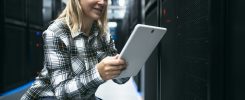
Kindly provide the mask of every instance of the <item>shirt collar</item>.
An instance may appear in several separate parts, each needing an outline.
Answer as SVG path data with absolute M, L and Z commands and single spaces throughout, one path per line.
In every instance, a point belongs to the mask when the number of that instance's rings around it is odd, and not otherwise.
M 89 34 L 93 34 L 90 36 L 98 36 L 99 34 L 99 28 L 98 27 L 94 22 L 91 29 L 91 33 Z M 80 34 L 84 36 L 86 36 L 84 32 L 78 31 L 76 33 L 75 31 L 72 35 L 71 33 L 72 38 L 74 38 L 80 35 Z

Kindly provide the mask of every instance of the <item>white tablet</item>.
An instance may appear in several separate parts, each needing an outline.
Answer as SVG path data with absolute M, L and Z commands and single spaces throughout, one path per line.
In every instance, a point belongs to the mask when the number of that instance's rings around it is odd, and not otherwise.
M 127 77 L 136 76 L 140 70 L 144 65 L 146 61 L 153 51 L 164 35 L 166 33 L 167 29 L 165 28 L 147 25 L 139 24 L 137 24 L 134 29 L 125 45 L 122 50 L 119 57 L 125 59 L 128 65 L 126 69 L 117 77 L 115 78 L 122 78 Z

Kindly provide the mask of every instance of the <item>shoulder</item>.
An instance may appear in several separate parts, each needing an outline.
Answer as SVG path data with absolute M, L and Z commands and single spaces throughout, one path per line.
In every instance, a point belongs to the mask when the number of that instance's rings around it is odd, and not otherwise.
M 60 19 L 57 19 L 51 23 L 48 28 L 44 31 L 42 36 L 44 40 L 54 41 L 58 41 L 56 40 L 60 41 L 60 40 L 66 44 L 67 45 L 69 44 L 69 40 L 71 37 L 70 31 L 67 25 L 64 20 Z
M 47 30 L 54 31 L 52 32 L 57 33 L 61 31 L 68 32 L 70 31 L 69 28 L 66 23 L 64 19 L 57 19 L 53 21 L 50 25 Z
M 49 36 L 54 37 L 68 37 L 66 38 L 70 37 L 70 30 L 66 23 L 63 19 L 57 19 L 53 21 L 49 26 L 43 33 L 43 37 Z
M 63 34 L 64 36 L 64 34 L 69 35 L 70 33 L 70 31 L 67 25 L 63 19 L 57 19 L 55 20 L 51 23 L 47 29 L 48 30 L 43 31 L 45 32 L 43 33 L 48 35 L 49 34 L 52 35 L 50 34 L 58 36 Z

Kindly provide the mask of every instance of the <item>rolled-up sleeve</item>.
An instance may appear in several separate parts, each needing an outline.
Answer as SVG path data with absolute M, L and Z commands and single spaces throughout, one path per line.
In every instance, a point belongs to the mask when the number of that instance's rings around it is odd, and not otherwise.
M 100 84 L 104 82 L 100 77 L 98 73 L 98 71 L 96 71 L 96 67 L 87 70 L 82 73 L 78 74 L 74 74 L 71 67 L 71 59 L 69 51 L 65 44 L 54 32 L 50 31 L 45 31 L 43 35 L 44 45 L 44 55 L 45 59 L 44 61 L 44 65 L 47 69 L 50 77 L 50 80 L 51 86 L 55 89 L 53 90 L 55 95 L 58 99 L 80 98 L 88 98 L 92 95 L 93 95 L 96 90 Z

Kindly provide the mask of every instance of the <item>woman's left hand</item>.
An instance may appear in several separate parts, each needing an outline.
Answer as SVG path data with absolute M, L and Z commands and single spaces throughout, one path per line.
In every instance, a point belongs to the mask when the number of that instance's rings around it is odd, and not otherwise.
M 119 58 L 119 55 L 118 55 L 111 57 L 107 57 L 103 59 L 100 63 L 97 64 L 97 68 L 101 77 L 103 80 L 107 80 L 112 79 L 118 76 L 126 67 L 126 63 L 124 59 Z

